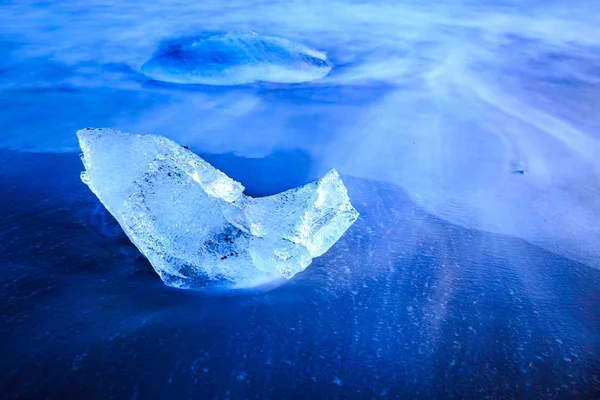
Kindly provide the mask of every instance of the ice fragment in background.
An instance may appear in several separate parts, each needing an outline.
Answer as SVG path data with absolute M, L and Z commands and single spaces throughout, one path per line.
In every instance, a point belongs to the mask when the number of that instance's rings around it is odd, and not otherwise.
M 209 36 L 202 38 L 187 38 L 174 43 L 159 51 L 146 63 L 142 66 L 142 72 L 150 78 L 161 81 L 184 84 L 227 85 L 245 84 L 260 81 L 280 83 L 297 83 L 310 81 L 326 76 L 331 69 L 324 53 L 286 39 L 270 36 L 264 36 L 253 33 L 237 34 L 229 33 Z
M 321 179 L 276 195 L 262 198 L 252 198 L 243 194 L 244 187 L 187 149 L 161 136 L 132 134 L 106 129 L 89 129 L 77 131 L 85 170 L 81 177 L 119 223 L 131 240 L 151 263 L 164 282 L 173 287 L 199 289 L 215 286 L 248 287 L 259 285 L 284 277 L 289 279 L 309 265 L 313 258 L 324 254 L 356 220 L 358 213 L 350 203 L 346 189 L 336 171 L 332 170 Z

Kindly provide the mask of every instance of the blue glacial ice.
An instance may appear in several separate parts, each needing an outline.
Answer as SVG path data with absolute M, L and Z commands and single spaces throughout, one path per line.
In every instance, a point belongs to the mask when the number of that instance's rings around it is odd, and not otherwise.
M 346 189 L 337 172 L 333 169 L 322 178 L 297 188 L 264 198 L 252 198 L 243 193 L 244 187 L 187 149 L 170 140 L 158 135 L 139 135 L 104 129 L 88 129 L 77 131 L 85 170 L 81 177 L 119 223 L 127 235 L 149 261 L 166 284 L 181 288 L 202 289 L 212 287 L 252 287 L 285 278 L 289 279 L 306 268 L 314 258 L 324 254 L 357 219 L 358 213 L 351 204 Z
M 187 38 L 168 45 L 161 49 L 147 62 L 142 67 L 142 72 L 154 80 L 183 84 L 226 85 L 245 84 L 260 81 L 278 83 L 298 83 L 310 81 L 326 76 L 331 68 L 324 53 L 287 39 L 271 36 L 263 36 L 253 32 L 240 34 L 231 33 L 212 35 L 202 38 Z

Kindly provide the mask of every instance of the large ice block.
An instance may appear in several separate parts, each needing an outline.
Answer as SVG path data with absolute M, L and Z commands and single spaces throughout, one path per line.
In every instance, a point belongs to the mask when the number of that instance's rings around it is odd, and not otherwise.
M 324 254 L 357 219 L 358 213 L 351 204 L 346 189 L 337 172 L 332 170 L 319 180 L 269 197 L 253 198 L 245 195 L 243 186 L 220 171 L 189 150 L 162 136 L 132 134 L 106 129 L 87 129 L 77 131 L 85 169 L 81 177 L 119 223 L 127 235 L 149 261 L 166 284 L 181 288 L 202 289 L 215 286 L 250 287 L 260 285 L 284 277 L 289 279 L 309 265 L 313 258 Z

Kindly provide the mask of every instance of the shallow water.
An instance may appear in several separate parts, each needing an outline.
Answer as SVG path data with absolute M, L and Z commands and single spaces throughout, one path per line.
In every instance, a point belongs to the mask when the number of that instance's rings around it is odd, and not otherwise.
M 144 2 L 77 1 L 59 2 L 4 1 L 0 3 L 0 216 L 1 341 L 0 390 L 8 398 L 174 398 L 419 397 L 490 397 L 595 398 L 600 392 L 600 246 L 600 161 L 598 97 L 600 82 L 600 6 L 592 2 L 533 1 L 353 2 Z M 75 130 L 88 126 L 162 134 L 193 150 L 243 184 L 251 195 L 268 195 L 312 180 L 333 166 L 340 171 L 361 217 L 332 249 L 287 284 L 266 292 L 207 295 L 167 289 L 80 179 Z M 334 69 L 326 77 L 302 84 L 259 83 L 233 86 L 176 85 L 149 80 L 139 69 L 166 42 L 204 32 L 254 32 L 283 37 L 325 52 Z
M 76 155 L 3 153 L 2 159 L 13 167 L 0 176 L 0 184 L 9 189 L 0 202 L 5 216 L 1 227 L 4 240 L 0 249 L 3 312 L 1 373 L 4 393 L 9 397 L 178 398 L 199 397 L 214 398 L 346 396 L 371 397 L 521 397 L 590 398 L 598 388 L 600 324 L 599 271 L 511 237 L 465 229 L 436 218 L 411 202 L 405 192 L 393 184 L 346 177 L 347 187 L 361 216 L 334 248 L 285 285 L 265 293 L 206 295 L 166 287 L 78 178 L 80 164 Z M 233 176 L 259 170 L 273 172 L 280 167 L 257 166 L 238 158 L 239 169 L 225 170 Z M 260 189 L 268 182 L 265 178 L 255 185 Z

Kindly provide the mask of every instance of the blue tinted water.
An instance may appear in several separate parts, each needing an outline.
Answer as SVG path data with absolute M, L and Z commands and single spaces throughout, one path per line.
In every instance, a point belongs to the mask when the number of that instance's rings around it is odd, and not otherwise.
M 600 154 L 598 150 L 600 62 L 599 6 L 592 2 L 484 1 L 404 2 L 187 2 L 123 2 L 70 0 L 62 2 L 0 1 L 0 308 L 0 390 L 4 398 L 461 398 L 598 398 L 600 391 L 600 223 Z M 333 248 L 287 284 L 267 291 L 210 295 L 167 288 L 79 178 L 81 169 L 74 132 L 85 126 L 110 127 L 128 131 L 160 133 L 186 145 L 244 185 L 253 196 L 267 195 L 311 181 L 333 166 L 340 171 L 360 218 Z M 334 69 L 326 78 L 303 84 L 256 84 L 226 87 L 176 85 L 148 80 L 139 69 L 164 42 L 207 32 L 252 31 L 285 37 L 327 52 Z
M 600 324 L 599 271 L 553 254 L 519 239 L 461 228 L 432 216 L 410 201 L 400 188 L 391 184 L 347 177 L 346 183 L 361 217 L 336 246 L 288 284 L 266 293 L 209 296 L 167 288 L 78 178 L 80 164 L 76 155 L 20 154 L 4 152 L 1 159 L 12 166 L 0 175 L 0 184 L 7 189 L 0 202 L 4 214 L 0 252 L 3 310 L 1 375 L 3 392 L 7 397 L 96 398 L 200 398 L 399 397 L 532 397 L 591 398 L 598 389 Z M 234 166 L 228 173 L 235 177 L 243 172 L 269 177 L 284 166 L 275 162 L 263 164 L 214 156 L 213 163 Z M 259 192 L 270 179 L 255 178 L 248 190 Z

